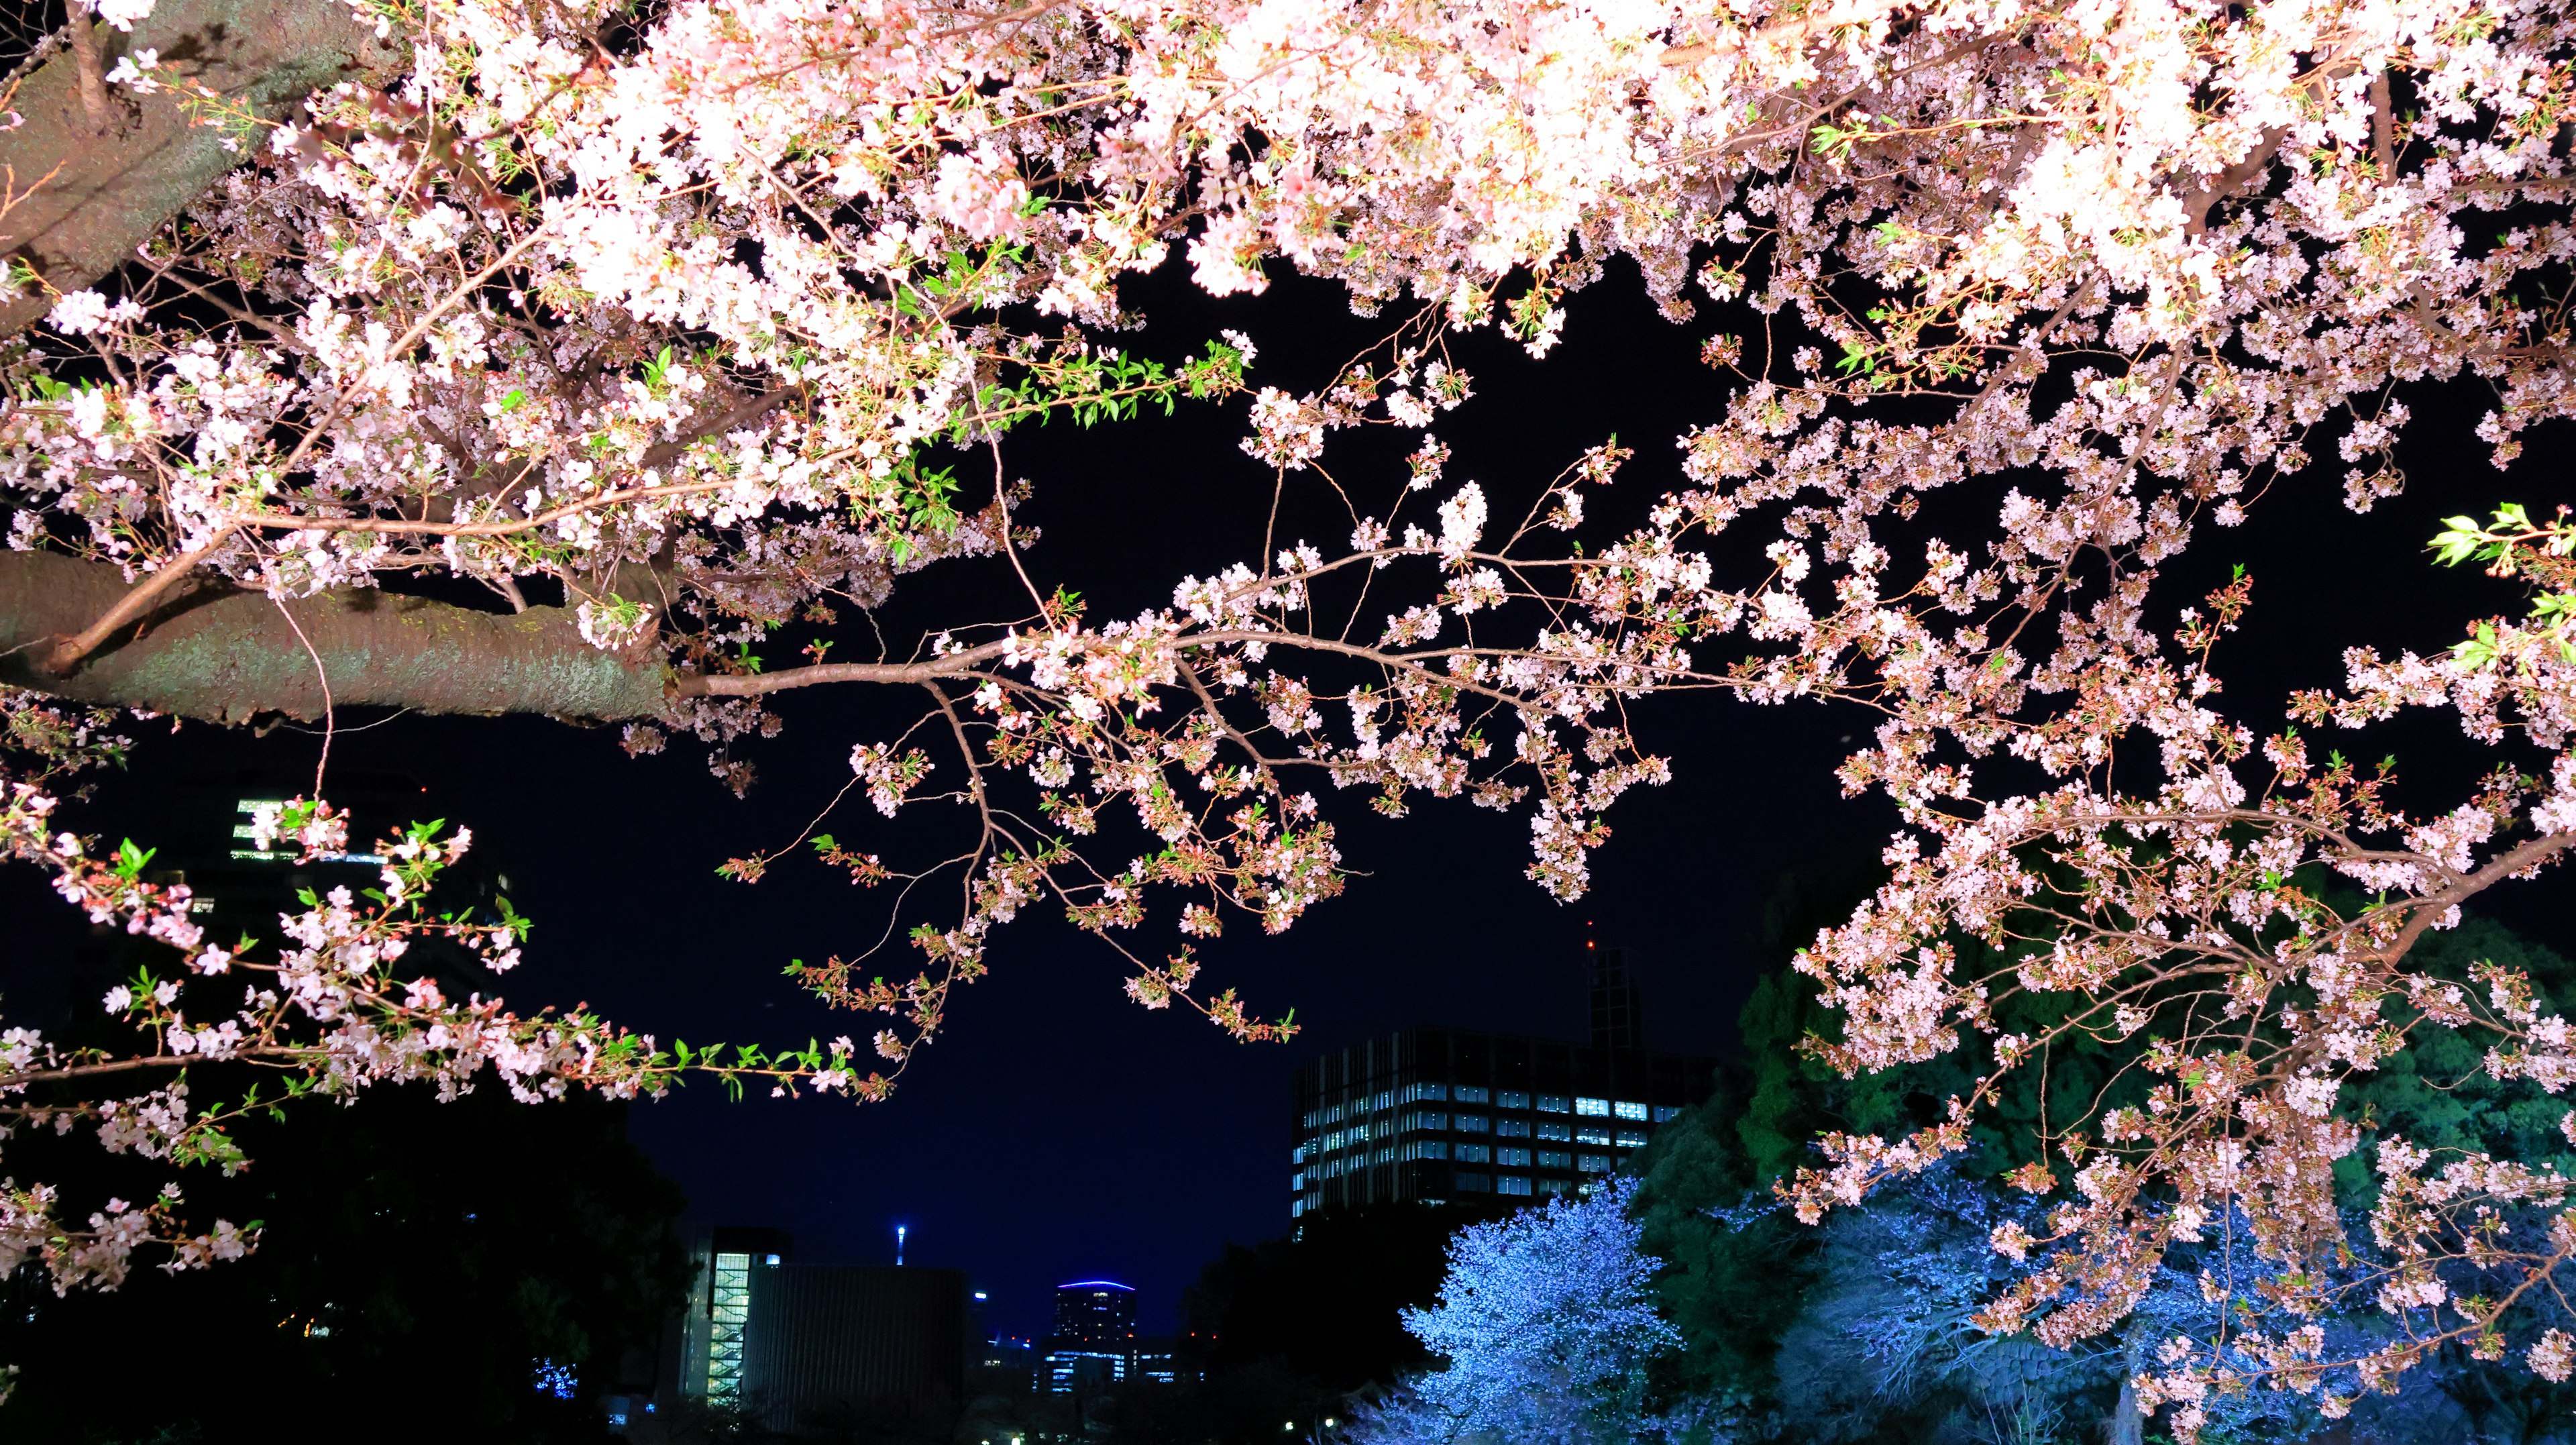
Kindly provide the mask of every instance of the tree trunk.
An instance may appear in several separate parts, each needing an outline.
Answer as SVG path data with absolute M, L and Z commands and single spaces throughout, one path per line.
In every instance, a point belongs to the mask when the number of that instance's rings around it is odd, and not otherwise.
M 112 123 L 101 133 L 82 103 L 79 59 L 66 49 L 26 78 L 10 103 L 25 123 L 0 135 L 0 168 L 16 204 L 0 217 L 0 251 L 25 261 L 57 292 L 81 290 L 123 263 L 192 200 L 265 143 L 265 131 L 193 124 L 192 101 L 167 86 L 145 97 L 114 86 Z M 100 26 L 94 32 L 106 62 L 140 49 L 158 51 L 158 76 L 200 84 L 270 120 L 282 119 L 305 95 L 348 76 L 382 70 L 397 58 L 343 0 L 162 0 L 129 34 Z M 15 333 L 47 312 L 52 298 L 40 287 L 0 305 L 0 335 Z
M 2134 1382 L 2144 1368 L 2147 1339 L 2146 1322 L 2133 1314 L 2123 1334 L 2121 1354 L 2122 1368 L 2119 1392 L 2110 1417 L 2104 1421 L 2103 1431 L 2106 1445 L 2143 1445 L 2143 1421 Z
M 513 617 L 357 588 L 285 603 L 213 582 L 177 594 L 145 623 L 60 676 L 46 676 L 37 665 L 56 636 L 77 632 L 112 607 L 129 589 L 117 568 L 48 552 L 0 552 L 0 682 L 74 700 L 238 724 L 264 712 L 311 720 L 323 714 L 326 693 L 336 706 L 380 705 L 459 714 L 535 713 L 577 720 L 661 717 L 665 707 L 665 678 L 658 651 L 604 653 L 581 638 L 570 609 L 535 606 Z

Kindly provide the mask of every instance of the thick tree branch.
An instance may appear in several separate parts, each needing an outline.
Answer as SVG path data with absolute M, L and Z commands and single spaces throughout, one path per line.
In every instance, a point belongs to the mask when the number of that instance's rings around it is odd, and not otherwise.
M 191 584 L 196 567 L 231 538 L 234 528 L 222 528 L 202 546 L 169 561 L 131 587 L 91 624 L 63 637 L 42 656 L 39 666 L 48 675 L 64 674 L 130 624 L 139 623 L 164 604 L 174 590 Z
M 84 102 L 80 56 L 60 53 L 26 80 L 13 103 L 26 123 L 0 136 L 0 163 L 19 176 L 52 178 L 0 221 L 0 249 L 29 263 L 54 292 L 80 290 L 123 263 L 193 199 L 264 143 L 258 135 L 228 137 L 227 125 L 202 125 L 190 108 L 204 105 L 171 86 L 137 97 L 125 123 L 101 131 Z M 317 87 L 392 64 L 394 52 L 360 21 L 345 0 L 165 0 L 128 35 L 106 29 L 94 31 L 95 48 L 111 58 L 141 48 L 159 52 L 158 76 L 207 89 L 272 121 Z M 49 310 L 52 297 L 41 287 L 0 306 L 0 336 L 24 328 Z
M 537 606 L 511 617 L 370 590 L 346 590 L 281 604 L 259 593 L 225 588 L 166 601 L 157 615 L 133 619 L 137 635 L 104 647 L 66 677 L 46 674 L 36 659 L 56 638 L 104 614 L 130 592 L 116 567 L 48 553 L 0 553 L 0 682 L 67 698 L 231 723 L 272 712 L 310 720 L 323 712 L 323 687 L 313 659 L 317 654 L 337 705 L 391 705 L 428 712 L 474 714 L 533 713 L 588 720 L 657 717 L 665 710 L 664 674 L 657 655 L 602 652 L 582 638 L 569 609 Z

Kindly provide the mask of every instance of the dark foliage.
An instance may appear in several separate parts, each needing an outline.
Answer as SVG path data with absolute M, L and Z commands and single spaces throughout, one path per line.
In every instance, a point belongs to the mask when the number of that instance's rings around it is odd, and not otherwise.
M 0 1410 L 0 1438 L 78 1445 L 297 1440 L 573 1442 L 608 1438 L 595 1396 L 614 1387 L 622 1356 L 646 1351 L 685 1291 L 687 1263 L 671 1232 L 684 1200 L 624 1136 L 622 1106 L 587 1098 L 527 1107 L 491 1087 L 442 1105 L 420 1089 L 374 1094 L 347 1108 L 308 1103 L 287 1122 L 244 1131 L 254 1166 L 236 1179 L 195 1181 L 191 1207 L 266 1224 L 261 1248 L 246 1261 L 176 1278 L 145 1268 L 117 1292 L 56 1298 L 24 1271 L 6 1285 L 0 1356 L 22 1367 L 17 1395 Z M 540 1361 L 569 1367 L 576 1384 L 569 1399 L 538 1388 Z
M 1401 1325 L 1402 1309 L 1429 1305 L 1439 1293 L 1448 1238 L 1473 1215 L 1444 1209 L 1399 1205 L 1325 1212 L 1305 1220 L 1297 1233 L 1249 1247 L 1232 1245 L 1205 1272 L 1184 1303 L 1192 1341 L 1203 1343 L 1205 1368 L 1211 1377 L 1268 1360 L 1323 1390 L 1338 1393 L 1391 1382 L 1400 1371 L 1420 1367 L 1428 1357 Z

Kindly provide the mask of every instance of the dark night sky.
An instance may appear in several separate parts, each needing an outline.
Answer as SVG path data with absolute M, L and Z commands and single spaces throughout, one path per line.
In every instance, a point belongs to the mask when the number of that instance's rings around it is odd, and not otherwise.
M 858 1262 L 890 1258 L 894 1223 L 910 1224 L 912 1262 L 968 1268 L 1015 1333 L 1042 1329 L 1052 1283 L 1107 1275 L 1142 1290 L 1146 1329 L 1170 1328 L 1179 1292 L 1223 1243 L 1277 1235 L 1287 1224 L 1290 1066 L 1316 1049 L 1414 1022 L 1575 1037 L 1584 1025 L 1579 946 L 1587 919 L 1637 958 L 1656 1047 L 1717 1051 L 1756 972 L 1759 906 L 1782 875 L 1865 862 L 1892 819 L 1875 800 L 1842 801 L 1829 773 L 1862 714 L 1697 699 L 1650 708 L 1647 741 L 1675 757 L 1677 781 L 1622 803 L 1589 901 L 1560 907 L 1524 880 L 1526 822 L 1456 804 L 1427 804 L 1399 823 L 1338 800 L 1352 889 L 1277 939 L 1238 927 L 1204 954 L 1264 1014 L 1295 1008 L 1305 1034 L 1289 1046 L 1237 1046 L 1194 1016 L 1126 1004 L 1116 956 L 1037 910 L 996 936 L 990 977 L 959 997 L 944 1037 L 917 1060 L 888 1105 L 727 1100 L 706 1086 L 634 1110 L 631 1131 L 711 1222 L 776 1224 L 794 1232 L 803 1259 Z M 884 735 L 883 700 L 821 690 L 782 699 L 786 733 L 751 750 L 761 781 L 739 802 L 706 775 L 693 744 L 630 762 L 610 729 L 581 730 L 538 719 L 399 719 L 337 740 L 334 766 L 404 769 L 426 786 L 425 811 L 469 826 L 539 929 L 507 996 L 521 1006 L 582 1000 L 657 1036 L 786 1042 L 866 1029 L 821 1008 L 779 975 L 786 959 L 856 951 L 883 925 L 878 900 L 810 867 L 786 867 L 751 889 L 715 877 L 723 858 L 787 841 L 846 778 L 849 747 Z M 2515 472 L 2499 479 L 2466 429 L 2481 403 L 2419 404 L 2410 493 L 2363 519 L 2342 511 L 2334 465 L 2282 486 L 2240 533 L 2206 536 L 2160 604 L 2159 622 L 2239 560 L 2257 574 L 2255 623 L 2220 659 L 2244 715 L 2268 728 L 2287 688 L 2329 682 L 2344 644 L 2444 647 L 2470 612 L 2520 604 L 2473 574 L 2438 574 L 2420 559 L 2437 517 L 2511 498 L 2546 506 L 2571 496 L 2564 428 L 2542 433 Z M 1082 434 L 1062 425 L 1013 438 L 1010 467 L 1039 485 L 1025 518 L 1046 529 L 1026 563 L 1042 588 L 1065 582 L 1113 617 L 1164 602 L 1178 576 L 1254 554 L 1270 476 L 1239 451 L 1241 401 Z M 1595 517 L 1618 526 L 1679 475 L 1670 438 L 1722 404 L 1717 379 L 1692 359 L 1714 319 L 1681 329 L 1655 319 L 1631 276 L 1618 272 L 1574 303 L 1566 344 L 1543 364 L 1485 340 L 1463 349 L 1480 396 L 1434 428 L 1457 448 L 1448 483 L 1477 479 L 1504 505 L 1614 430 L 1640 452 Z M 1138 351 L 1170 357 L 1217 325 L 1243 326 L 1265 346 L 1254 380 L 1302 391 L 1379 333 L 1323 286 L 1281 285 L 1264 299 L 1212 305 L 1156 277 Z M 193 725 L 169 739 L 147 724 L 135 764 L 75 826 L 151 841 L 153 798 L 192 779 L 311 766 L 318 738 L 282 730 L 265 739 Z M 16 1016 L 52 1006 L 78 921 L 23 870 L 0 877 L 0 983 Z M 899 589 L 890 624 L 994 591 L 999 562 L 945 564 Z M 1396 438 L 1372 436 L 1328 452 L 1337 475 L 1374 498 L 1394 484 Z M 2500 901 L 2507 921 L 2552 933 L 2556 879 Z M 828 825 L 859 847 L 883 848 L 892 827 L 854 800 Z M 2392 730 L 2411 758 L 2463 757 L 2452 732 Z M 1984 483 L 1952 536 L 1983 538 L 2001 487 Z M 1321 544 L 1340 542 L 1348 522 L 1304 529 Z M 969 502 L 990 483 L 966 466 Z M 1006 598 L 965 615 L 1009 616 Z

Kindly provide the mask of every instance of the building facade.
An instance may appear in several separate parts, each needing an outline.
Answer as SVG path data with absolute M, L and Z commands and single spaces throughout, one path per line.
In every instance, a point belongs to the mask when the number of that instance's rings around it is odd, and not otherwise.
M 1045 1387 L 1050 1393 L 1064 1394 L 1127 1381 L 1138 1372 L 1135 1291 L 1130 1287 L 1103 1279 L 1062 1284 L 1056 1291 L 1054 1328 L 1046 1342 L 1044 1373 Z
M 1644 1049 L 1638 996 L 1623 953 L 1590 949 L 1593 1041 L 1588 1044 L 1421 1027 L 1368 1039 L 1313 1060 L 1297 1071 L 1291 1157 L 1292 1219 L 1320 1209 L 1399 1202 L 1494 1205 L 1577 1191 L 1586 1180 L 1616 1171 L 1649 1141 L 1653 1128 L 1706 1099 L 1712 1090 L 1716 1060 Z
M 818 1411 L 908 1414 L 952 1410 L 963 1398 L 971 1334 L 968 1279 L 959 1271 L 910 1267 L 805 1265 L 792 1262 L 789 1238 L 775 1230 L 718 1229 L 696 1242 L 697 1284 L 683 1329 L 681 1393 L 715 1406 L 753 1410 L 770 1430 L 790 1430 Z

